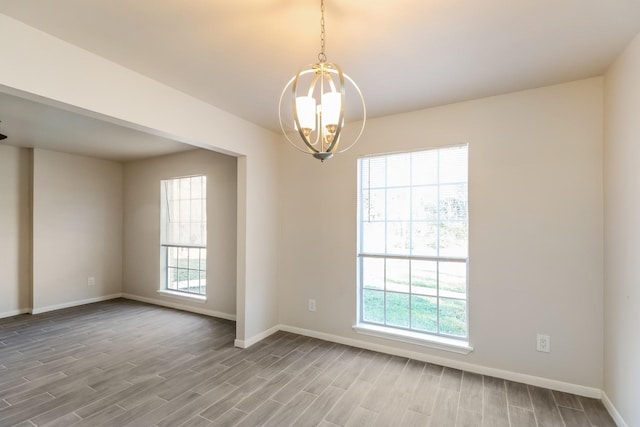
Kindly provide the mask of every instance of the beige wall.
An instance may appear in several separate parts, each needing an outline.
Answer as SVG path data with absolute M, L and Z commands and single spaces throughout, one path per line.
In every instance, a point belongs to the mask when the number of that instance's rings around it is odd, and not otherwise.
M 120 293 L 122 280 L 122 167 L 120 163 L 36 149 L 33 154 L 33 310 L 39 312 Z M 96 285 L 88 286 L 88 277 L 94 277 Z
M 31 306 L 30 295 L 31 280 L 30 247 L 31 223 L 30 202 L 31 150 L 0 145 L 0 296 L 0 318 L 26 312 Z
M 282 150 L 281 186 L 280 319 L 286 325 L 445 358 L 595 388 L 602 386 L 602 222 L 602 78 L 587 80 L 370 120 L 362 140 L 351 150 L 322 164 L 311 158 L 305 158 L 293 149 Z M 470 271 L 470 343 L 476 350 L 466 356 L 359 335 L 351 329 L 356 320 L 356 162 L 357 156 L 451 145 L 469 143 Z M 536 332 L 551 335 L 551 354 L 535 352 Z M 307 298 L 317 299 L 317 312 L 307 311 Z
M 605 284 L 604 305 L 605 333 L 604 356 L 604 391 L 628 426 L 640 426 L 640 335 L 637 330 L 640 322 L 640 123 L 640 34 L 633 41 L 605 75 L 605 139 L 604 162 L 605 202 L 605 255 L 604 270 Z
M 123 293 L 145 298 L 178 303 L 217 315 L 236 316 L 236 251 L 237 173 L 236 158 L 205 150 L 194 150 L 183 153 L 126 163 L 124 167 L 124 264 Z M 164 179 L 202 174 L 207 176 L 207 300 L 204 304 L 159 294 L 160 278 L 160 180 Z

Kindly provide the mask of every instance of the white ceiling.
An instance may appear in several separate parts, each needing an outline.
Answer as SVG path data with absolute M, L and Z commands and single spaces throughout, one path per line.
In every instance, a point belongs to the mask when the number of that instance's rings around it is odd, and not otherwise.
M 179 142 L 122 126 L 75 112 L 69 111 L 0 92 L 0 133 L 8 136 L 1 144 L 20 147 L 39 148 L 117 161 L 128 161 L 184 151 L 195 148 Z
M 428 107 L 602 75 L 608 66 L 640 30 L 640 0 L 347 0 L 326 0 L 327 58 L 340 65 L 358 84 L 364 94 L 370 118 Z M 282 87 L 301 66 L 315 61 L 319 50 L 319 0 L 0 0 L 0 12 L 194 96 L 266 128 L 278 130 L 277 103 Z

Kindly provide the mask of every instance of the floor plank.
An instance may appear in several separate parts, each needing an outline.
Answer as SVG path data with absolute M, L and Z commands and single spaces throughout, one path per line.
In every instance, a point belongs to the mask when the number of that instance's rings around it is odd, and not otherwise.
M 533 386 L 528 386 L 531 399 L 538 426 L 543 427 L 564 427 L 564 424 L 560 416 L 559 410 L 553 398 L 551 390 L 541 388 Z
M 525 409 L 515 406 L 509 406 L 509 411 L 510 421 L 512 426 L 531 427 L 536 427 L 537 425 L 535 416 L 532 410 Z
M 591 424 L 584 411 L 568 408 L 569 407 L 560 406 L 559 408 L 561 415 L 566 427 L 591 427 Z
M 506 384 L 507 398 L 509 406 L 516 406 L 524 409 L 528 409 L 532 410 L 533 408 L 528 388 L 525 384 L 509 381 L 508 380 Z
M 455 422 L 457 414 L 457 409 L 460 393 L 449 389 L 440 387 L 437 393 L 435 405 L 431 419 L 431 425 L 436 426 L 455 425 Z
M 362 380 L 358 380 L 346 391 L 326 416 L 326 420 L 335 424 L 343 426 L 351 416 L 371 387 L 371 383 Z
M 483 406 L 484 422 L 484 426 L 491 426 L 500 427 L 509 426 L 509 410 L 507 406 L 507 402 L 506 393 L 487 391 L 484 394 Z
M 578 397 L 579 401 L 585 412 L 589 420 L 593 426 L 602 427 L 615 427 L 615 423 L 608 413 L 602 402 L 599 400 L 590 398 L 582 397 Z

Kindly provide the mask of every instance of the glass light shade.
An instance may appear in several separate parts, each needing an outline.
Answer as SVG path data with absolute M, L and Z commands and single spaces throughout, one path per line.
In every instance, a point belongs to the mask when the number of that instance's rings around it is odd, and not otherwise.
M 337 126 L 339 121 L 340 114 L 341 108 L 341 93 L 337 92 L 327 92 L 322 95 L 322 121 L 324 126 L 332 125 Z
M 302 129 L 309 129 L 312 131 L 316 129 L 316 101 L 313 97 L 307 96 L 300 96 L 296 98 L 296 106 L 297 114 L 300 125 Z

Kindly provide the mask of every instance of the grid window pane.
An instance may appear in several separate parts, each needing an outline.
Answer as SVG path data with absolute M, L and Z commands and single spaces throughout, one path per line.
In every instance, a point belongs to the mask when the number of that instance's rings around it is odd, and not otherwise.
M 468 231 L 466 222 L 456 221 L 444 221 L 440 223 L 440 235 L 439 242 L 440 256 L 465 257 L 467 256 L 468 248 L 467 242 L 468 238 Z
M 167 241 L 179 241 L 179 237 L 180 225 L 178 222 L 173 222 L 167 227 L 169 231 Z
M 449 297 L 462 299 L 466 298 L 466 264 L 457 262 L 439 262 L 438 272 L 440 291 L 440 295 Z
M 363 317 L 365 321 L 383 324 L 385 315 L 384 311 L 385 295 L 384 291 L 380 291 L 365 289 L 363 292 Z
M 173 290 L 177 290 L 177 269 L 175 268 L 170 267 L 167 269 L 168 273 L 168 277 L 167 286 L 168 288 Z
M 167 266 L 172 267 L 177 267 L 178 265 L 178 249 L 174 247 L 171 247 L 167 248 Z
M 191 200 L 191 204 L 190 219 L 191 222 L 198 222 L 202 221 L 203 215 L 203 201 L 199 199 L 195 200 Z
M 433 333 L 437 333 L 437 298 L 416 295 L 412 295 L 411 314 L 411 325 L 412 329 Z
M 199 271 L 200 269 L 202 274 L 206 272 L 206 260 L 207 252 L 206 248 L 201 248 L 200 250 L 199 257 L 200 255 Z M 205 277 L 201 276 L 201 280 Z
M 371 157 L 358 160 L 358 175 L 359 255 L 361 311 L 359 320 L 398 328 L 451 337 L 467 338 L 467 287 L 468 221 L 467 146 L 461 146 L 420 152 Z
M 404 292 L 409 293 L 410 277 L 410 268 L 409 270 L 410 261 L 401 259 L 386 259 L 386 291 Z
M 182 200 L 191 198 L 190 197 L 190 185 L 191 179 L 189 178 L 188 178 L 179 179 L 180 188 L 179 186 L 180 197 Z
M 201 244 L 200 240 L 201 232 L 201 223 L 199 222 L 193 222 L 189 224 L 189 240 L 191 244 L 197 245 Z
M 203 196 L 202 185 L 203 177 L 192 177 L 191 180 L 191 198 L 194 199 L 201 199 L 205 196 Z
M 467 218 L 467 188 L 466 184 L 455 184 L 451 185 L 442 185 L 439 189 L 439 214 L 441 220 L 456 220 L 465 221 Z
M 169 208 L 170 208 L 168 221 L 171 223 L 178 223 L 180 220 L 180 201 L 175 199 L 169 202 Z
M 179 232 L 178 233 L 178 242 L 184 242 L 184 244 L 188 244 L 192 243 L 189 236 L 190 236 L 190 224 L 187 222 L 180 222 L 178 225 Z
M 410 166 L 411 158 L 409 154 L 399 154 L 387 156 L 387 162 L 386 166 L 387 174 L 387 180 L 386 187 L 406 186 L 410 185 L 411 170 Z
M 467 182 L 468 161 L 467 160 L 467 149 L 466 145 L 461 147 L 455 147 L 443 150 L 439 150 L 439 183 L 441 184 L 458 182 Z M 441 166 L 446 165 L 446 167 Z
M 362 260 L 363 264 L 362 269 L 362 279 L 364 288 L 373 289 L 384 289 L 385 281 L 385 260 L 378 258 L 366 258 Z
M 438 256 L 438 225 L 434 222 L 412 222 L 412 255 L 421 256 Z
M 397 188 L 387 190 L 387 220 L 394 221 L 394 220 L 407 221 L 411 219 L 411 209 L 410 188 Z
M 434 186 L 422 186 L 412 188 L 412 220 L 418 220 L 437 221 L 438 217 L 438 188 Z
M 467 336 L 466 315 L 466 301 L 448 299 L 444 298 L 440 298 L 439 307 L 440 333 L 445 334 L 462 337 Z
M 179 215 L 180 221 L 189 221 L 191 217 L 190 212 L 191 214 L 190 205 L 190 201 L 191 200 L 187 199 L 185 200 L 183 199 L 179 201 Z
M 434 261 L 415 260 L 411 260 L 411 284 L 412 288 L 411 290 L 412 294 L 437 296 L 438 280 L 438 274 L 437 267 L 438 263 Z
M 438 154 L 437 150 L 430 150 L 421 152 L 411 153 L 411 163 L 412 185 L 416 186 L 423 185 L 432 185 L 438 183 Z
M 410 324 L 410 314 L 409 295 L 405 294 L 390 292 L 386 292 L 386 325 L 409 328 Z
M 200 249 L 198 248 L 190 248 L 189 251 L 189 268 L 192 269 L 199 269 L 200 261 Z
M 383 221 L 377 223 L 363 223 L 362 227 L 363 231 L 363 243 L 362 243 L 364 251 L 371 253 L 385 253 L 385 231 L 386 225 Z
M 375 157 L 377 158 L 371 158 L 363 159 L 361 163 L 362 165 L 362 175 L 363 177 L 362 182 L 363 188 L 384 188 L 386 181 L 386 163 L 384 158 Z
M 387 244 L 386 251 L 387 254 L 410 254 L 410 231 L 411 229 L 410 222 L 406 221 L 404 222 L 387 222 L 387 231 L 386 240 Z
M 362 217 L 364 222 L 377 221 L 381 221 L 385 220 L 385 211 L 386 207 L 385 202 L 385 190 L 377 189 L 371 189 L 373 190 L 368 190 L 363 193 L 363 208 Z

